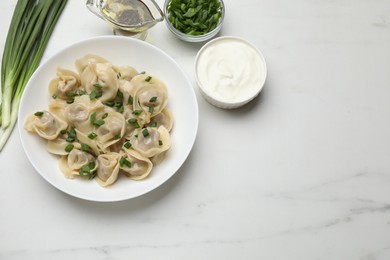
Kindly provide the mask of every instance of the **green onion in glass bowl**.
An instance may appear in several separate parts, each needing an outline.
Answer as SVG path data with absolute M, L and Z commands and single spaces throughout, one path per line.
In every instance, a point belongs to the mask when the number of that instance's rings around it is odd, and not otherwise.
M 225 8 L 223 0 L 166 0 L 164 4 L 165 21 L 169 30 L 179 39 L 190 42 L 200 42 L 208 40 L 215 36 L 221 29 L 225 13 Z

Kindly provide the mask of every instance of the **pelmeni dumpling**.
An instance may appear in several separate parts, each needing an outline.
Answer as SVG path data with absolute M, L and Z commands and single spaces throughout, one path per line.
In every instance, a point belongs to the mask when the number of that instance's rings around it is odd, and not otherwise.
M 150 118 L 158 114 L 166 107 L 168 100 L 168 92 L 166 87 L 164 83 L 156 77 L 146 74 L 140 74 L 131 79 L 131 84 L 136 88 L 134 96 L 134 102 L 133 106 L 135 111 L 142 111 L 140 117 L 144 123 L 149 123 Z
M 164 108 L 161 112 L 152 118 L 150 119 L 150 123 L 147 125 L 153 127 L 164 126 L 169 132 L 172 129 L 174 121 L 173 115 L 171 112 L 168 108 Z
M 61 68 L 57 68 L 57 77 L 50 82 L 49 85 L 49 92 L 51 96 L 56 97 L 67 100 L 72 99 L 73 97 L 77 92 L 80 86 L 80 78 L 78 74 L 70 70 L 65 69 L 60 67 Z
M 61 119 L 65 121 L 67 121 L 65 110 L 69 105 L 66 100 L 59 98 L 54 98 L 50 100 L 49 107 L 49 111 L 53 114 L 54 114 Z
M 126 128 L 126 123 L 124 118 L 122 114 L 115 112 L 108 112 L 104 119 L 104 124 L 98 127 L 96 127 L 94 131 L 97 135 L 97 139 L 98 145 L 101 150 L 104 150 L 108 147 L 119 141 L 125 134 Z
M 88 94 L 94 93 L 95 96 L 103 102 L 105 102 L 114 99 L 116 96 L 119 88 L 119 84 L 117 74 L 113 68 L 112 64 L 108 63 L 89 63 L 83 71 L 80 77 L 82 86 L 84 87 Z
M 63 135 L 61 135 L 56 138 L 57 139 L 52 140 L 48 140 L 46 144 L 46 150 L 51 153 L 53 154 L 60 155 L 66 155 L 70 153 L 66 151 L 67 146 L 70 144 L 67 140 L 66 142 L 66 137 Z M 72 145 L 77 149 L 81 149 L 81 147 L 80 143 L 76 142 L 73 142 Z
M 121 158 L 121 160 L 126 160 L 130 163 L 120 163 L 120 171 L 127 177 L 134 180 L 140 180 L 146 178 L 150 173 L 153 167 L 153 165 L 151 161 L 147 158 L 142 156 L 142 155 L 135 151 L 130 149 L 124 149 L 126 155 Z
M 64 175 L 68 178 L 73 178 L 76 176 L 83 176 L 84 174 L 82 167 L 88 167 L 88 171 L 90 174 L 95 171 L 97 170 L 98 166 L 96 162 L 96 158 L 90 154 L 86 152 L 82 151 L 78 149 L 72 149 L 68 155 L 66 156 L 62 156 L 59 162 L 59 167 Z M 92 162 L 93 167 L 91 169 L 90 166 Z
M 97 170 L 97 174 L 96 178 L 99 184 L 104 187 L 112 184 L 117 180 L 119 171 L 119 161 L 121 157 L 121 153 L 116 153 L 110 152 L 108 153 L 99 155 L 97 158 L 97 163 L 98 165 Z
M 67 123 L 48 111 L 45 110 L 41 112 L 37 112 L 28 116 L 25 122 L 24 126 L 27 131 L 32 132 L 36 132 L 40 136 L 45 139 L 49 140 L 53 140 L 57 138 L 62 130 L 66 129 L 68 125 Z
M 132 148 L 138 152 L 142 155 L 146 157 L 152 157 L 169 149 L 171 144 L 170 137 L 168 130 L 165 127 L 161 126 L 157 128 L 155 127 L 148 127 L 134 130 L 134 131 L 130 138 L 130 143 L 132 144 Z
M 95 99 L 91 99 L 86 95 L 76 97 L 73 103 L 68 105 L 65 110 L 65 116 L 68 123 L 76 127 L 80 131 L 84 133 L 90 133 L 93 129 L 93 124 L 91 124 L 91 117 L 94 112 L 97 118 L 101 117 L 104 112 L 105 107 L 100 100 Z
M 75 64 L 76 69 L 78 72 L 80 76 L 89 64 L 96 63 L 104 63 L 111 64 L 108 60 L 104 59 L 104 58 L 97 55 L 92 54 L 88 54 L 77 60 L 76 59 Z
M 77 138 L 81 145 L 85 147 L 85 149 L 87 149 L 93 154 L 96 156 L 98 156 L 101 152 L 96 141 L 95 140 L 88 137 L 88 135 L 82 132 L 77 129 L 75 129 L 75 130 L 77 134 Z
M 123 95 L 123 104 L 126 105 L 133 105 L 133 100 L 136 88 L 136 87 L 132 85 L 130 81 L 119 79 L 119 90 Z
M 139 74 L 135 68 L 125 65 L 127 66 L 114 66 L 114 70 L 117 72 L 117 76 L 120 80 L 121 79 L 129 81 L 135 76 L 138 74 Z

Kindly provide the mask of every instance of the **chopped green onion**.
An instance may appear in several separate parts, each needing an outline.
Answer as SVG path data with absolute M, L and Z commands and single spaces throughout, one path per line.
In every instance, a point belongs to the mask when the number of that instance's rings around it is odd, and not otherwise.
M 117 111 L 119 113 L 123 113 L 124 111 L 124 107 L 122 106 L 118 108 Z
M 116 97 L 117 96 L 119 98 L 123 99 L 123 93 L 119 90 L 118 89 Z
M 135 110 L 131 113 L 135 115 L 139 115 L 143 112 L 142 111 L 140 108 L 139 110 Z
M 93 125 L 96 120 L 96 112 L 93 112 L 90 117 L 90 123 Z
M 133 145 L 129 142 L 125 142 L 124 145 L 125 148 L 128 149 Z
M 150 98 L 149 102 L 156 102 L 157 100 L 157 96 L 153 96 L 155 97 Z
M 82 89 L 79 89 L 78 91 L 78 95 L 81 96 L 86 94 L 86 91 Z
M 157 127 L 157 122 L 155 121 L 151 123 L 150 126 L 151 127 Z
M 96 112 L 93 112 L 90 117 L 90 123 L 95 126 L 99 127 L 105 123 L 106 122 L 102 119 L 97 119 L 96 114 Z M 103 116 L 104 118 L 107 117 L 108 113 L 107 116 L 105 113 Z
M 83 175 L 85 174 L 89 175 L 90 174 L 90 170 L 89 165 L 86 165 L 82 166 L 79 172 L 80 177 L 81 176 L 85 176 Z
M 8 139 L 17 121 L 19 106 L 23 92 L 28 81 L 38 66 L 57 22 L 68 0 L 48 0 L 44 1 L 38 0 L 18 0 L 15 7 L 8 31 L 3 51 L 1 70 L 1 86 L 2 94 L 0 112 L 1 110 L 0 123 L 2 130 L 0 133 L 0 151 L 2 150 Z
M 160 139 L 159 141 L 159 145 L 162 146 L 163 144 L 163 143 Z
M 143 136 L 146 137 L 150 134 L 149 133 L 147 129 L 145 127 L 142 131 Z
M 118 140 L 119 138 L 120 140 L 121 136 L 120 134 L 116 134 L 114 137 L 114 139 Z
M 79 95 L 78 94 L 78 93 L 71 91 L 67 92 L 66 91 L 66 96 L 69 97 L 73 98 Z
M 93 139 L 95 139 L 97 136 L 97 134 L 93 132 L 91 132 L 88 136 L 88 138 Z
M 154 111 L 154 107 L 149 107 L 148 111 L 149 113 L 153 113 Z
M 52 97 L 54 99 L 58 98 L 57 97 L 57 95 L 53 94 Z
M 97 83 L 93 84 L 93 85 L 97 90 L 101 90 L 103 87 L 101 84 Z
M 128 99 L 128 104 L 133 105 L 133 97 L 130 95 Z
M 81 150 L 88 153 L 91 153 L 91 149 L 90 146 L 89 146 L 86 144 L 85 143 L 81 143 Z
M 77 136 L 76 133 L 75 129 L 72 126 L 68 132 L 68 137 L 66 139 L 67 142 L 73 142 L 75 141 Z
M 96 99 L 102 96 L 103 95 L 102 91 L 97 91 L 93 90 L 89 95 L 89 96 L 91 100 Z
M 145 81 L 149 82 L 152 78 L 151 76 L 147 76 L 145 80 Z
M 134 127 L 135 128 L 140 128 L 140 126 L 137 119 L 133 118 L 130 118 L 128 121 L 128 123 Z
M 107 118 L 108 114 L 109 113 L 104 113 L 102 117 L 102 119 L 103 119 Z
M 122 156 L 119 161 L 119 163 L 121 167 L 126 166 L 129 168 L 132 166 L 130 161 L 129 161 Z
M 68 154 L 74 147 L 74 145 L 70 143 L 71 144 L 68 144 L 65 148 L 65 150 Z
M 94 125 L 98 127 L 99 127 L 105 123 L 105 121 L 103 119 L 99 119 L 97 120 L 92 124 Z
M 104 104 L 110 107 L 113 107 L 115 104 L 115 102 L 113 101 L 109 101 Z
M 40 117 L 45 113 L 39 111 L 39 112 L 34 113 L 35 116 Z

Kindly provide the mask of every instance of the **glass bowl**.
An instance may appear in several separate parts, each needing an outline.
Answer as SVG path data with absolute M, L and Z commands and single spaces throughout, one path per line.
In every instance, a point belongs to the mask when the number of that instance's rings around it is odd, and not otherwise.
M 221 16 L 219 19 L 217 26 L 211 31 L 207 33 L 200 35 L 192 35 L 184 33 L 175 28 L 170 21 L 170 15 L 168 11 L 168 6 L 171 1 L 172 0 L 165 0 L 164 6 L 163 9 L 165 16 L 165 21 L 169 30 L 179 39 L 189 42 L 199 42 L 206 41 L 212 38 L 219 33 L 220 29 L 221 30 L 225 14 L 225 6 L 223 0 L 218 0 L 221 6 Z

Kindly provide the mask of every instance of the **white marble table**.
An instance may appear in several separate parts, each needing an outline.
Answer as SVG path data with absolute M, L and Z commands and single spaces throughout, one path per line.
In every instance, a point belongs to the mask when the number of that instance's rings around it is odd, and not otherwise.
M 0 259 L 214 259 L 324 260 L 337 259 L 390 260 L 390 2 L 386 0 L 371 1 L 361 0 L 322 0 L 274 1 L 226 0 L 226 19 L 221 34 L 243 37 L 256 45 L 265 54 L 269 72 L 266 85 L 259 97 L 243 108 L 232 111 L 221 110 L 210 105 L 200 96 L 194 81 L 193 64 L 195 56 L 202 44 L 185 43 L 173 38 L 163 22 L 151 30 L 147 40 L 172 56 L 192 80 L 198 98 L 200 122 L 198 134 L 193 150 L 185 163 L 173 178 L 157 189 L 136 199 L 114 203 L 101 203 L 84 201 L 67 195 L 51 186 L 35 172 L 23 152 L 16 128 L 7 145 L 0 154 Z M 45 54 L 47 58 L 66 46 L 80 40 L 94 36 L 111 34 L 109 28 L 86 9 L 84 1 L 70 0 L 59 22 Z M 0 1 L 0 46 L 2 52 L 8 27 L 16 1 Z

